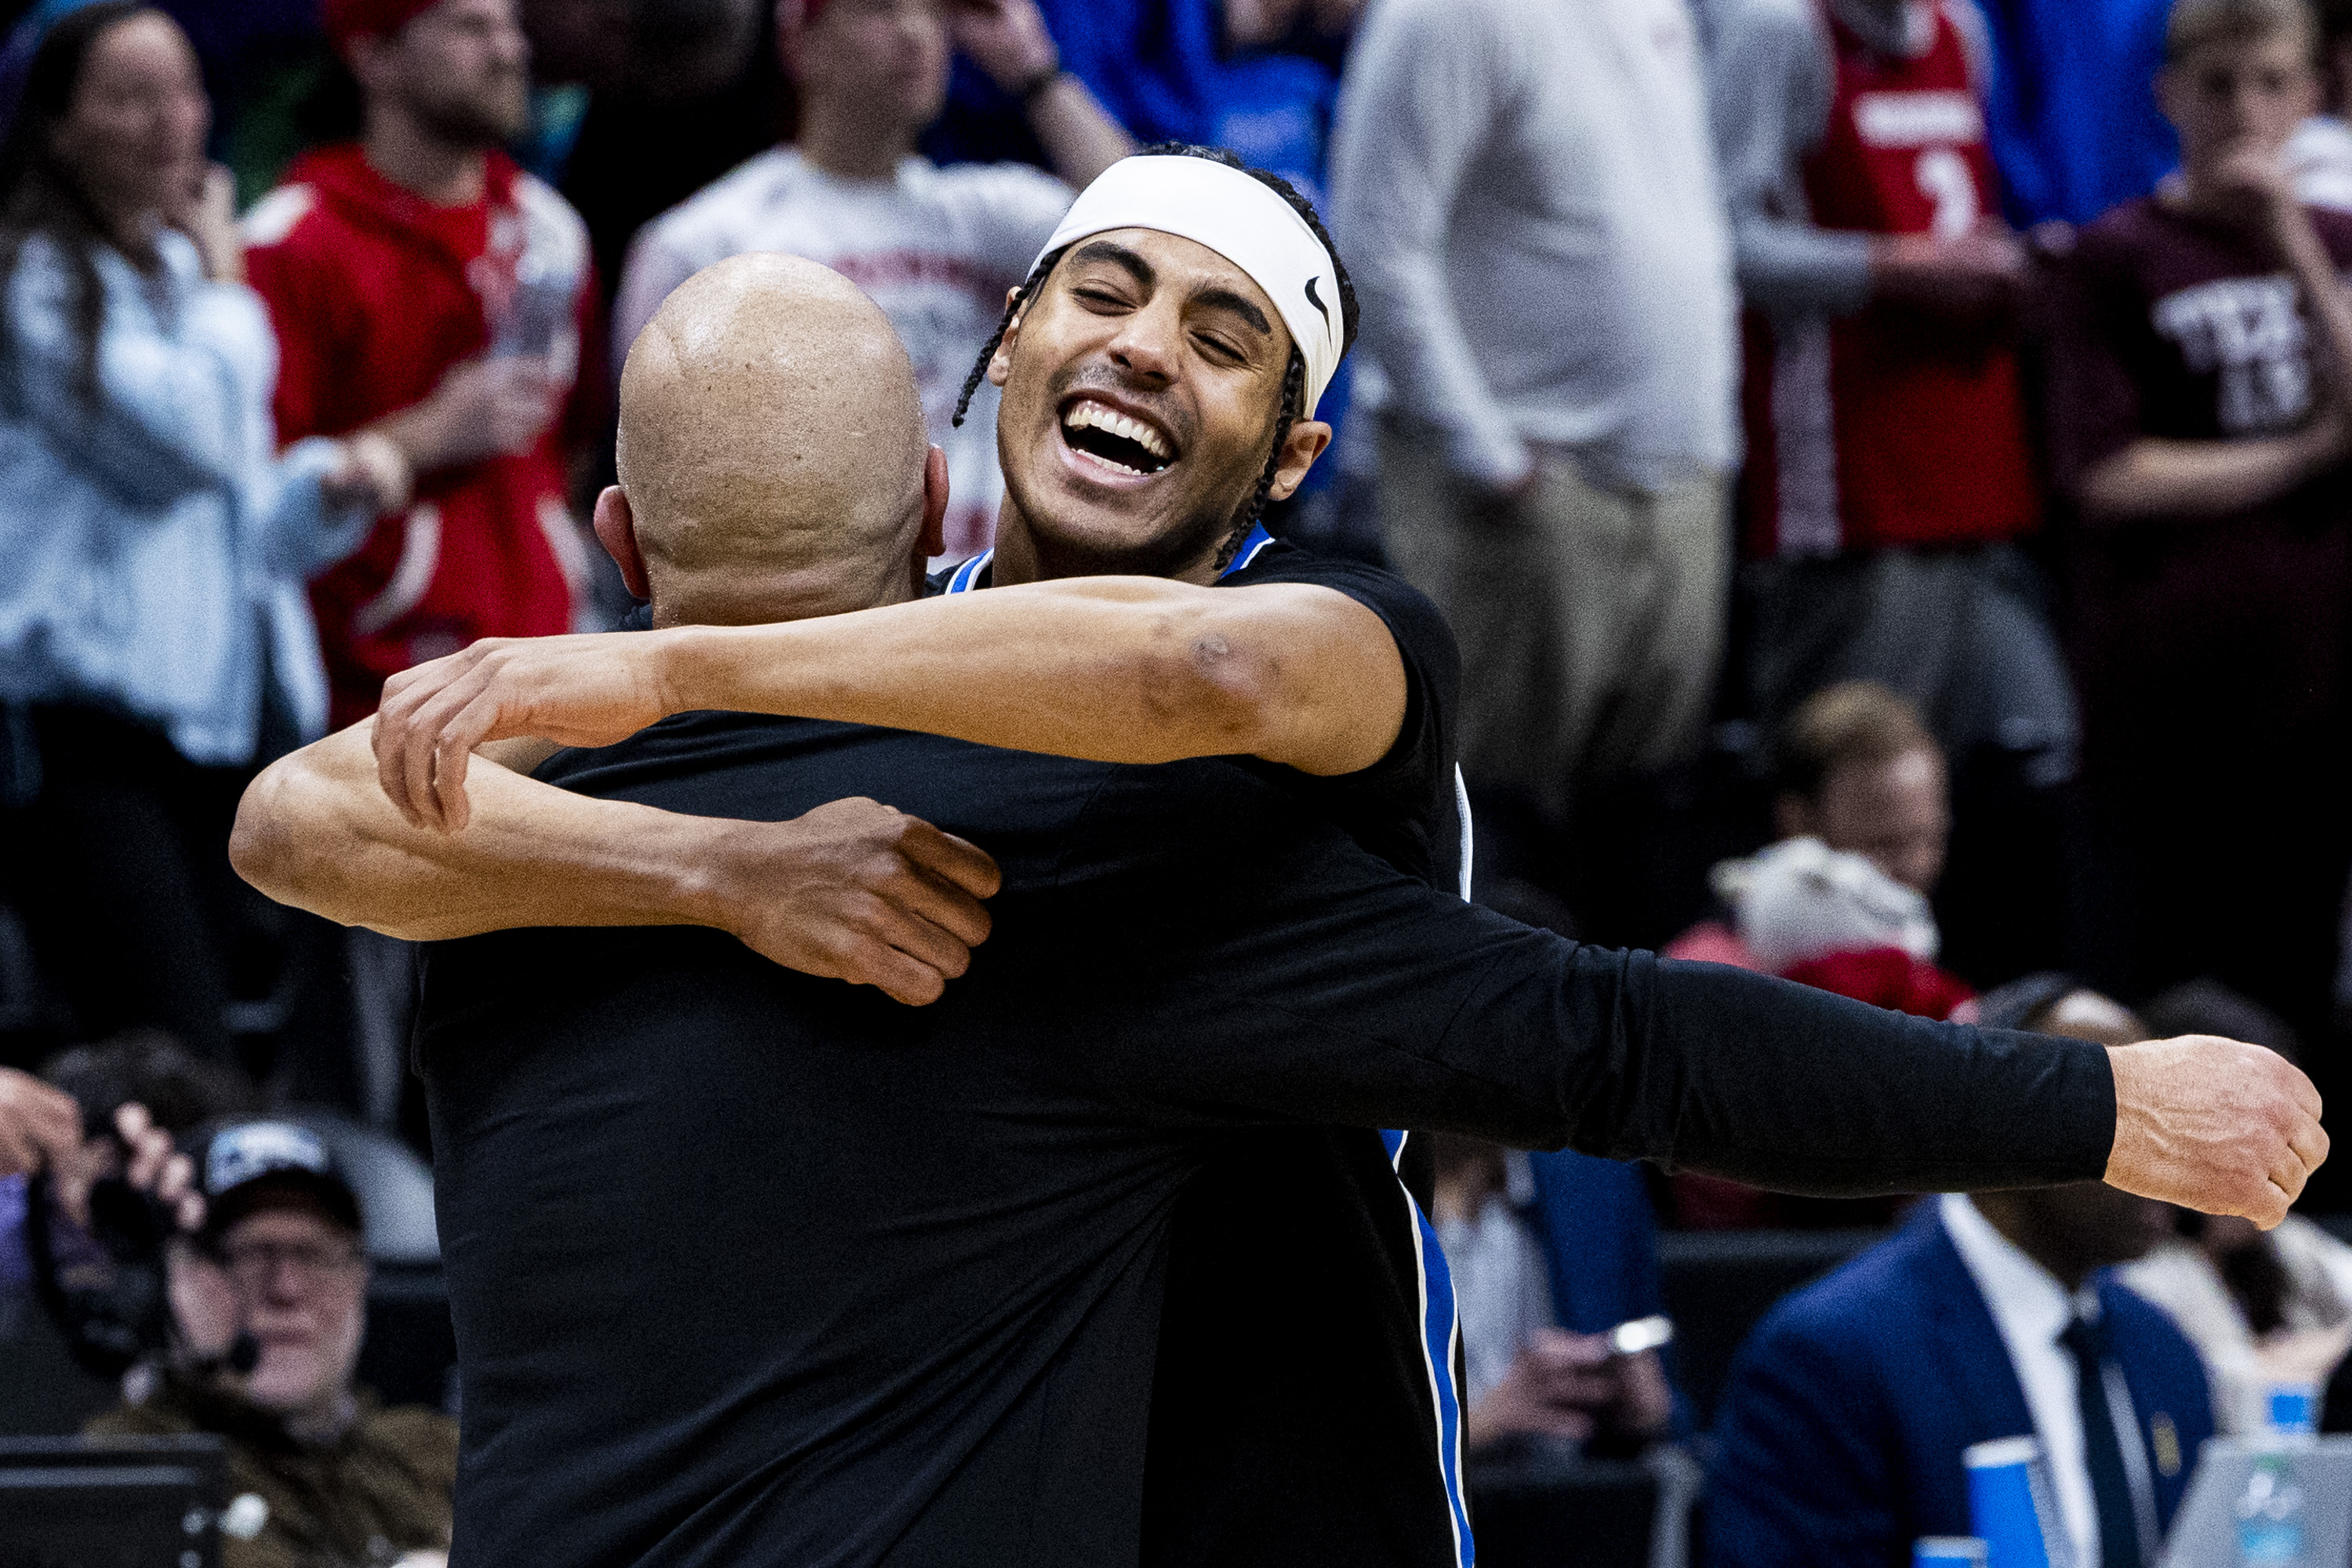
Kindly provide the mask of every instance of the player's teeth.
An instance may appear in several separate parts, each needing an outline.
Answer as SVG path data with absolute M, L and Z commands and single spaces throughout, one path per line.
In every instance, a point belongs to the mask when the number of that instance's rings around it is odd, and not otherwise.
M 1166 440 L 1151 426 L 1101 405 L 1090 403 L 1081 403 L 1071 409 L 1065 420 L 1066 428 L 1096 427 L 1139 445 L 1164 461 L 1171 456 Z

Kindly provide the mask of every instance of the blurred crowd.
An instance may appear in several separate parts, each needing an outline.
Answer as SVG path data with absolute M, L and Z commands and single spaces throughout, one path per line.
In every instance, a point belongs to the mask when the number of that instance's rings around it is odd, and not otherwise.
M 1339 441 L 1268 526 L 1300 543 L 1389 563 L 1444 609 L 1464 652 L 1463 750 L 1483 902 L 1578 938 L 1765 970 L 1885 1007 L 2116 1042 L 2212 1030 L 2297 1055 L 2324 1092 L 2350 1092 L 2342 747 L 2352 685 L 2352 5 L 2277 0 L 48 0 L 15 13 L 0 68 L 0 1065 L 153 1030 L 236 1086 L 207 1116 L 304 1104 L 425 1145 L 404 1059 L 411 950 L 268 903 L 232 876 L 225 849 L 243 784 L 293 745 L 370 716 L 385 677 L 481 637 L 609 627 L 630 602 L 582 523 L 611 466 L 611 384 L 638 327 L 698 268 L 754 249 L 813 258 L 864 288 L 902 336 L 951 478 L 949 559 L 986 548 L 1000 499 L 991 398 L 964 376 L 1077 187 L 1141 143 L 1210 142 L 1287 177 L 1324 211 L 1362 302 L 1362 344 L 1328 397 Z M 1465 1143 L 1449 1146 L 1437 1215 L 1464 1294 L 1475 1448 L 1538 1438 L 1632 1451 L 1717 1425 L 1709 1553 L 1723 1563 L 1819 1563 L 1830 1520 L 1857 1563 L 1966 1521 L 1954 1455 L 1976 1437 L 2040 1430 L 2082 1563 L 2143 1562 L 2201 1434 L 2245 1426 L 2269 1377 L 2325 1380 L 2352 1333 L 2352 1250 L 2302 1219 L 2271 1237 L 2079 1188 L 1900 1205 L 1830 1204 Z M 1656 1309 L 1656 1231 L 1900 1226 L 1891 1239 L 1765 1321 L 1710 1413 L 1604 1333 Z M 314 1193 L 292 1239 L 207 1234 L 224 1289 L 357 1280 L 356 1213 Z M 1917 1368 L 1937 1359 L 1983 1397 L 1921 1394 Z

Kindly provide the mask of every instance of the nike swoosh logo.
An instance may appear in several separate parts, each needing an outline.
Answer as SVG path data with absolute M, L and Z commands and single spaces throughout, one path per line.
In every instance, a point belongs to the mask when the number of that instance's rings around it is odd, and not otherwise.
M 1318 284 L 1320 279 L 1309 278 L 1305 286 L 1305 294 L 1310 303 L 1317 309 L 1324 322 L 1328 332 L 1330 326 L 1330 316 L 1328 309 L 1318 295 Z

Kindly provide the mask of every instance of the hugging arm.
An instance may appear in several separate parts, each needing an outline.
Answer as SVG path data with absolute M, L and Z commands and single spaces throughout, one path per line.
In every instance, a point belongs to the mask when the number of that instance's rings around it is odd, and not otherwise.
M 1393 876 L 1368 876 L 1286 903 L 1278 888 L 1252 889 L 1265 916 L 1196 975 L 1160 975 L 1133 1005 L 1182 1050 L 1162 1053 L 1141 1042 L 1134 1067 L 1159 1094 L 1207 1115 L 1271 1114 L 1358 1125 L 1425 1127 L 1696 1169 L 1780 1190 L 1830 1195 L 2014 1187 L 2105 1178 L 2146 1195 L 2275 1224 L 2326 1150 L 2309 1082 L 2273 1055 L 2235 1042 L 2194 1038 L 2112 1051 L 2085 1043 L 1930 1022 L 1743 971 L 1571 944 Z
M 1121 763 L 1245 753 L 1328 776 L 1378 763 L 1397 740 L 1409 706 L 1405 664 L 1385 621 L 1367 605 L 1329 587 L 1288 582 L 1213 589 L 1144 577 L 1099 577 L 1013 586 L 771 626 L 682 628 L 628 636 L 489 640 L 391 679 L 374 739 L 384 792 L 415 819 L 457 828 L 467 819 L 465 783 L 474 747 L 504 737 L 540 736 L 567 744 L 608 744 L 672 712 L 719 709 L 877 724 L 1025 751 Z
M 969 964 L 969 950 L 987 936 L 990 918 L 979 900 L 997 890 L 994 865 L 976 847 L 870 800 L 838 801 L 782 824 L 698 817 L 561 790 L 483 755 L 474 770 L 474 819 L 461 834 L 413 826 L 379 789 L 367 723 L 305 747 L 265 770 L 242 800 L 230 851 L 238 872 L 272 898 L 348 925 L 362 925 L 410 940 L 440 940 L 525 926 L 709 925 L 728 931 L 772 961 L 804 973 L 877 985 L 904 1003 L 929 1003 Z

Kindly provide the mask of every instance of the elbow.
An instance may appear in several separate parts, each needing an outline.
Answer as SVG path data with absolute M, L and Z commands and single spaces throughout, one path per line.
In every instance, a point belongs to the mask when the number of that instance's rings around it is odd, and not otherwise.
M 2082 474 L 2073 485 L 2061 487 L 2076 520 L 2087 527 L 2101 531 L 2139 520 L 2148 514 L 2146 499 L 2133 481 L 2135 476 L 2119 458 L 2097 466 Z
M 1281 691 L 1277 664 L 1256 641 L 1222 625 L 1214 615 L 1167 616 L 1155 637 L 1141 702 L 1154 728 L 1170 736 L 1171 756 L 1251 754 L 1261 751 L 1276 727 Z
M 299 837 L 287 818 L 288 773 L 296 760 L 289 757 L 272 764 L 248 785 L 239 803 L 229 843 L 229 858 L 233 868 L 244 880 L 277 901 L 288 902 L 299 875 L 300 858 L 297 851 Z
M 273 763 L 249 784 L 239 803 L 229 842 L 229 859 L 238 876 L 273 900 L 347 924 L 352 923 L 333 908 L 335 857 L 313 852 L 319 835 L 302 820 L 300 810 L 302 756 L 299 752 Z

